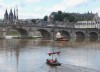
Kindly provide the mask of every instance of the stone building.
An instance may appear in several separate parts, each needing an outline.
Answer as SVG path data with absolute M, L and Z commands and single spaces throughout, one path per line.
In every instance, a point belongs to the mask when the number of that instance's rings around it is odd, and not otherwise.
M 96 28 L 100 29 L 100 18 L 97 13 L 93 16 L 95 17 L 92 17 L 92 20 L 87 20 L 81 21 L 77 21 L 74 25 L 75 28 Z
M 9 14 L 6 8 L 6 10 L 4 16 L 4 20 L 3 18 L 4 22 L 9 23 L 16 22 L 14 21 L 18 20 L 18 9 L 14 9 L 14 10 L 13 12 L 11 8 Z
M 96 28 L 96 21 L 79 21 L 74 24 L 75 28 Z

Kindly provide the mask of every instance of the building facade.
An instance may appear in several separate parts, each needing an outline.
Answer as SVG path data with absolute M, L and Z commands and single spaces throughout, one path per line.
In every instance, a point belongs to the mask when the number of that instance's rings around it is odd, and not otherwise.
M 74 24 L 74 28 L 96 28 L 100 29 L 100 18 L 97 13 L 96 13 L 92 19 L 93 20 L 90 20 L 78 21 Z
M 74 26 L 76 28 L 96 28 L 96 22 L 94 21 L 79 21 L 75 23 Z
M 9 14 L 6 8 L 6 10 L 4 16 L 4 20 L 3 18 L 4 22 L 9 23 L 16 22 L 14 21 L 18 20 L 18 9 L 14 9 L 14 10 L 13 12 L 11 8 Z

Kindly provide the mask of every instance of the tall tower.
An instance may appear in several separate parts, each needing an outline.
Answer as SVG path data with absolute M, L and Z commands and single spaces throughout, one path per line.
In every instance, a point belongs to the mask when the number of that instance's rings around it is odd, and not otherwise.
M 16 16 L 15 7 L 14 10 L 13 20 L 16 20 Z
M 8 21 L 8 13 L 7 8 L 4 15 L 4 21 Z
M 9 15 L 9 22 L 13 22 L 13 13 L 11 8 Z
M 12 23 L 17 21 L 18 19 L 18 7 L 16 6 L 12 12 L 12 7 L 10 10 L 9 15 L 7 9 L 5 11 L 4 17 L 4 21 L 8 23 L 8 22 Z
M 18 5 L 16 8 L 16 18 L 18 21 Z

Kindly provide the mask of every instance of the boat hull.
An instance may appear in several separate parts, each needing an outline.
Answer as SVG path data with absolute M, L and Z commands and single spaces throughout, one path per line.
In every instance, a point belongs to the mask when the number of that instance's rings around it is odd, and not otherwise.
M 68 39 L 62 38 L 56 38 L 55 42 L 56 41 L 68 41 Z
M 59 61 L 55 62 L 50 62 L 48 59 L 46 63 L 51 66 L 61 66 L 61 63 L 57 62 Z

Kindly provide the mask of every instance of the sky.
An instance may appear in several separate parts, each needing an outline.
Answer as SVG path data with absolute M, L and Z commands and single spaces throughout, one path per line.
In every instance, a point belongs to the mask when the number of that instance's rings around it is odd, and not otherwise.
M 35 18 L 35 19 L 39 18 L 40 19 L 44 17 L 45 15 L 49 16 L 51 12 L 56 12 L 60 10 L 63 12 L 72 12 L 85 13 L 89 12 L 98 13 L 99 17 L 100 15 L 100 0 L 0 0 L 0 19 L 3 19 L 4 17 L 5 10 L 7 9 L 8 11 L 9 12 L 11 8 L 13 9 L 17 7 L 18 7 L 19 20 L 20 19 L 31 19 Z

